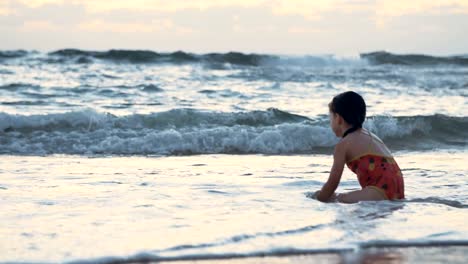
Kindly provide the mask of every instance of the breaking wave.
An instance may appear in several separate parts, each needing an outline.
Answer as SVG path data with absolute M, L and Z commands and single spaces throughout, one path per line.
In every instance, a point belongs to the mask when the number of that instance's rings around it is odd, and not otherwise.
M 63 62 L 67 60 L 84 63 L 92 62 L 92 59 L 98 59 L 119 62 L 142 63 L 190 63 L 197 62 L 220 63 L 228 63 L 232 64 L 256 66 L 265 61 L 279 59 L 275 56 L 254 54 L 246 54 L 238 52 L 218 53 L 211 53 L 201 55 L 180 51 L 169 53 L 162 53 L 146 50 L 121 50 L 97 51 L 86 51 L 75 49 L 63 49 L 49 53 L 50 61 Z
M 411 66 L 428 66 L 445 65 L 468 66 L 468 55 L 452 56 L 435 56 L 420 54 L 395 54 L 383 51 L 379 51 L 360 54 L 361 60 L 354 58 L 342 58 L 331 55 L 321 55 L 315 56 L 311 55 L 293 56 L 249 53 L 235 52 L 197 54 L 183 51 L 169 52 L 159 52 L 148 50 L 133 50 L 113 49 L 105 51 L 91 51 L 76 49 L 61 49 L 44 54 L 41 54 L 36 51 L 16 50 L 12 50 L 0 51 L 0 61 L 24 57 L 48 63 L 93 63 L 99 61 L 104 61 L 120 63 L 151 63 L 155 64 L 162 63 L 184 64 L 185 63 L 202 63 L 214 65 L 218 65 L 227 64 L 245 66 L 285 65 L 290 66 L 315 66 L 320 67 L 327 66 L 360 65 L 364 64 L 377 65 L 383 65 L 387 64 Z
M 18 58 L 23 57 L 29 54 L 29 52 L 24 50 L 8 50 L 4 51 L 0 51 L 0 61 L 3 59 L 7 59 Z
M 446 57 L 417 54 L 400 55 L 382 51 L 377 52 L 359 54 L 361 58 L 367 60 L 371 65 L 394 64 L 398 65 L 417 66 L 447 65 L 468 66 L 468 56 L 446 56 Z
M 138 114 L 120 116 L 88 110 L 58 114 L 34 115 L 29 116 L 0 113 L 0 145 L 2 154 L 19 154 L 32 155 L 65 154 L 92 155 L 96 154 L 141 155 L 181 155 L 222 153 L 227 154 L 293 154 L 328 153 L 338 140 L 331 131 L 326 116 L 315 120 L 272 108 L 264 111 L 239 112 L 235 113 L 202 111 L 191 109 L 176 109 L 169 111 L 144 115 Z M 464 132 L 468 127 L 468 117 L 452 117 L 441 115 L 404 117 L 374 116 L 366 121 L 365 126 L 387 142 L 391 147 L 399 149 L 428 149 L 444 147 L 465 147 L 468 141 Z

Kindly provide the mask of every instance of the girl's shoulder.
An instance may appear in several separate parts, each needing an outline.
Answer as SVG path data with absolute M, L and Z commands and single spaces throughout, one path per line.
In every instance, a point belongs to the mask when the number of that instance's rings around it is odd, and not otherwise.
M 346 158 L 348 162 L 353 160 L 357 157 L 360 157 L 366 155 L 374 155 L 386 157 L 391 157 L 392 155 L 390 151 L 386 146 L 382 140 L 377 136 L 371 132 L 365 129 L 361 129 L 358 133 L 353 133 L 352 136 L 342 139 L 342 144 L 346 146 L 345 148 L 347 153 Z

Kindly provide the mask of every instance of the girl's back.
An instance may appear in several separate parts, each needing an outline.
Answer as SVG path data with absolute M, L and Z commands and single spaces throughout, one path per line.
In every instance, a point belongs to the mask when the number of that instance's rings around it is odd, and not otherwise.
M 372 154 L 380 156 L 392 157 L 391 153 L 384 143 L 376 136 L 369 131 L 365 129 L 361 129 L 357 131 L 346 136 L 343 140 L 347 148 L 346 153 L 346 162 L 352 161 L 352 160 L 364 155 L 368 154 Z
M 346 146 L 346 164 L 350 170 L 356 173 L 359 182 L 362 188 L 368 187 L 372 188 L 381 193 L 388 199 L 404 199 L 403 179 L 400 168 L 383 142 L 376 136 L 364 129 L 360 129 L 344 138 L 343 140 Z

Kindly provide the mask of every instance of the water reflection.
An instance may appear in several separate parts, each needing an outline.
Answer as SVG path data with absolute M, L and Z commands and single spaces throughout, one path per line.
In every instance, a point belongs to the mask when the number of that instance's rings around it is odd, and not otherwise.
M 332 224 L 334 228 L 341 230 L 344 235 L 336 240 L 337 243 L 344 242 L 348 243 L 354 241 L 359 244 L 362 241 L 377 240 L 384 239 L 384 235 L 379 230 L 384 225 L 391 225 L 392 223 L 391 217 L 396 212 L 404 208 L 405 206 L 404 202 L 386 201 L 373 201 L 371 202 L 361 202 L 353 205 L 343 204 L 337 204 L 336 219 L 335 224 Z M 398 221 L 405 221 L 405 219 L 398 219 Z

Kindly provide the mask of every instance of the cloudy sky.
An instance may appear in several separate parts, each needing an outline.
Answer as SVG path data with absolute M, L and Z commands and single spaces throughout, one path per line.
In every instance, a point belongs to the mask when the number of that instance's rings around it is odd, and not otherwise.
M 196 53 L 235 51 L 263 53 L 298 54 L 323 54 L 356 55 L 361 52 L 384 50 L 397 53 L 422 53 L 438 55 L 468 54 L 468 0 L 189 0 L 0 0 L 0 50 L 31 49 L 46 51 L 64 48 L 77 48 L 90 50 L 123 49 L 148 49 L 158 51 L 171 51 L 182 50 Z

